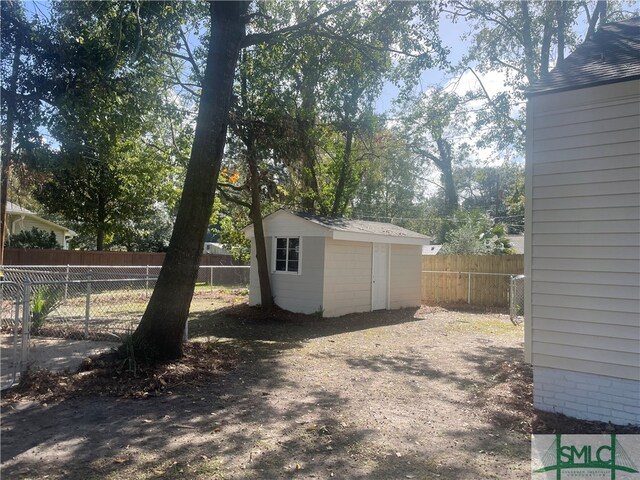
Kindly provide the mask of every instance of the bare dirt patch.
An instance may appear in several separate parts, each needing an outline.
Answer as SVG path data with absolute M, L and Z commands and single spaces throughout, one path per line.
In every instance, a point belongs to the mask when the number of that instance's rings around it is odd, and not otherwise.
M 210 478 L 265 479 L 287 478 L 446 479 L 530 479 L 530 432 L 581 428 L 590 432 L 605 431 L 608 426 L 534 412 L 531 403 L 531 371 L 522 359 L 522 327 L 514 327 L 504 314 L 456 311 L 438 307 L 361 314 L 329 319 L 273 311 L 268 314 L 227 299 L 226 307 L 216 312 L 195 311 L 190 320 L 191 339 L 205 343 L 191 345 L 184 360 L 140 371 L 138 376 L 117 372 L 113 365 L 90 364 L 91 371 L 39 379 L 3 399 L 2 451 L 3 473 L 9 478 L 93 479 Z

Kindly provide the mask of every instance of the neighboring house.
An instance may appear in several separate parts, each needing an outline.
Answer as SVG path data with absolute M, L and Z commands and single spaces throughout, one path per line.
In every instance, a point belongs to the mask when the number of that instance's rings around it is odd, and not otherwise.
M 542 410 L 559 412 L 579 418 L 612 422 L 618 424 L 640 424 L 640 17 L 604 26 L 544 79 L 531 86 L 527 108 L 526 219 L 525 355 L 534 367 L 534 406 Z
M 284 309 L 304 313 L 321 313 L 325 318 L 358 312 L 419 306 L 421 302 L 421 258 L 422 246 L 429 243 L 428 237 L 391 224 L 356 220 L 332 219 L 280 210 L 263 219 L 272 291 L 275 303 Z M 249 304 L 254 305 L 261 303 L 252 224 L 244 229 L 245 235 L 251 239 L 250 293 Z
M 422 255 L 429 256 L 438 254 L 442 248 L 442 245 L 423 245 L 422 250 Z
M 203 254 L 209 254 L 228 255 L 230 254 L 228 250 L 225 249 L 223 245 L 219 243 L 209 242 L 205 242 L 203 249 Z
M 33 227 L 46 232 L 54 232 L 57 242 L 61 245 L 63 249 L 68 249 L 68 241 L 76 235 L 74 231 L 45 219 L 37 215 L 33 212 L 29 210 L 11 202 L 7 202 L 7 221 L 6 223 L 8 235 L 16 234 L 23 231 L 31 231 Z

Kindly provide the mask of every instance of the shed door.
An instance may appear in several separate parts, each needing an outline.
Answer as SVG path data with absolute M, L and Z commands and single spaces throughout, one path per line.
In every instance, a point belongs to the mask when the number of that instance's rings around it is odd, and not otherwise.
M 388 299 L 389 256 L 389 244 L 373 243 L 373 250 L 372 273 L 372 310 L 387 309 Z

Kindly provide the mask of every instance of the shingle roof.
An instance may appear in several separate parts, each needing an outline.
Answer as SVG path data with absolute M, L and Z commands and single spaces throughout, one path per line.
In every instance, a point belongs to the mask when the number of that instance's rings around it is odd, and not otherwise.
M 10 213 L 17 213 L 34 214 L 35 216 L 35 213 L 10 201 L 7 201 L 7 212 Z
M 558 66 L 542 79 L 534 83 L 526 93 L 530 96 L 565 90 L 570 90 L 640 78 L 640 16 L 623 21 L 604 25 L 593 35 L 591 39 L 583 43 Z
M 333 230 L 339 231 L 401 237 L 425 239 L 429 239 L 429 237 L 395 225 L 387 223 L 359 220 L 350 220 L 342 218 L 331 218 L 302 213 L 289 212 L 299 217 Z

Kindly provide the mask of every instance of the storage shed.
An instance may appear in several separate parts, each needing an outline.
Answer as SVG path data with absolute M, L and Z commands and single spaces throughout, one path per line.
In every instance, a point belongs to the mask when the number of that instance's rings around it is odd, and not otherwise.
M 528 91 L 527 124 L 525 276 L 525 354 L 534 371 L 534 406 L 542 410 L 559 412 L 583 419 L 609 421 L 618 424 L 640 424 L 640 18 L 605 25 L 545 78 Z
M 429 244 L 429 237 L 391 224 L 357 220 L 334 219 L 280 210 L 263 219 L 272 293 L 276 304 L 285 309 L 306 314 L 321 313 L 325 317 L 333 317 L 356 312 L 419 306 L 421 302 L 421 265 L 422 245 Z M 254 306 L 261 302 L 252 225 L 244 229 L 245 235 L 251 239 L 251 255 L 249 303 Z

